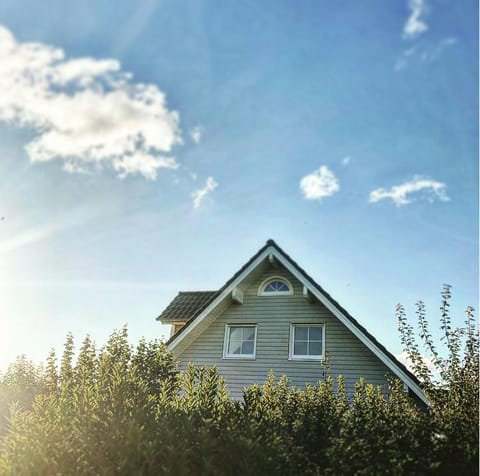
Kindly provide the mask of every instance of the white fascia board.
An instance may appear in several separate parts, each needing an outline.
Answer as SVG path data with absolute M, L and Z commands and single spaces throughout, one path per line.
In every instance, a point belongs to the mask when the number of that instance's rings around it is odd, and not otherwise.
M 375 355 L 396 375 L 413 390 L 418 397 L 427 405 L 429 405 L 427 398 L 419 386 L 407 375 L 387 356 L 359 329 L 325 296 L 307 281 L 297 268 L 290 263 L 280 254 L 274 249 L 272 252 L 282 265 L 289 271 L 335 316 Z
M 234 288 L 246 278 L 268 255 L 272 253 L 273 248 L 269 247 L 250 264 L 250 265 L 211 303 L 204 310 L 199 316 L 197 316 L 184 332 L 178 336 L 178 338 L 168 345 L 167 349 L 171 351 L 177 347 L 191 331 L 197 327 L 215 307 L 223 301 L 226 297 L 230 296 Z

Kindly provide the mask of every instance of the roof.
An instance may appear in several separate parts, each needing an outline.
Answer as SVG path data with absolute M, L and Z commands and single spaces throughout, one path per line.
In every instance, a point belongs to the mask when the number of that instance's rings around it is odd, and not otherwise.
M 204 303 L 195 310 L 186 324 L 167 341 L 168 348 L 172 349 L 201 320 L 223 299 L 223 295 L 246 273 L 250 272 L 249 268 L 257 266 L 256 262 L 266 253 L 272 252 L 283 261 L 287 268 L 294 272 L 323 304 L 328 308 L 358 337 L 390 368 L 404 381 L 409 380 L 409 387 L 413 384 L 415 393 L 428 404 L 420 386 L 420 382 L 415 375 L 411 372 L 371 334 L 345 309 L 334 299 L 317 283 L 281 248 L 270 238 L 263 247 L 254 255 L 216 292 L 211 292 L 209 299 L 205 299 Z M 171 306 L 173 301 L 167 308 Z
M 163 321 L 188 320 L 207 304 L 216 293 L 216 291 L 181 291 L 176 296 L 157 318 L 157 320 Z
M 175 341 L 189 326 L 189 324 L 197 318 L 209 305 L 212 302 L 226 289 L 230 286 L 230 284 L 236 280 L 238 276 L 240 276 L 268 247 L 273 244 L 273 245 L 277 246 L 273 240 L 269 239 L 264 246 L 233 275 L 218 291 L 214 292 L 208 302 L 205 302 L 202 307 L 198 308 L 183 327 L 177 332 L 167 341 L 167 345 L 169 345 Z

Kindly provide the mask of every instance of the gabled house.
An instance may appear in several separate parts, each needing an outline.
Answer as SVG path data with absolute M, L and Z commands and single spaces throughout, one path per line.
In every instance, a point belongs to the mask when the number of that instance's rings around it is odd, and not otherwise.
M 200 365 L 216 366 L 223 377 L 233 398 L 241 398 L 243 387 L 255 383 L 263 383 L 271 370 L 278 376 L 287 375 L 293 385 L 300 387 L 323 380 L 326 372 L 334 377 L 344 375 L 347 392 L 351 394 L 358 379 L 362 377 L 369 383 L 386 387 L 388 377 L 397 377 L 403 382 L 405 390 L 424 404 L 428 403 L 416 377 L 401 363 L 271 239 L 217 291 L 179 292 L 157 319 L 172 326 L 172 332 L 167 344 L 183 368 L 190 362 Z

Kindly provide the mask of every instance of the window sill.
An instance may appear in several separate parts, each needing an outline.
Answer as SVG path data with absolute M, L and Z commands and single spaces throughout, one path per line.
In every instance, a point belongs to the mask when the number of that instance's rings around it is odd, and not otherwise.
M 252 360 L 256 360 L 256 356 L 248 356 L 246 355 L 236 356 L 225 355 L 221 358 L 224 360 L 247 360 L 251 361 Z
M 316 357 L 308 356 L 289 356 L 289 361 L 325 361 L 325 357 L 323 356 Z
M 270 297 L 289 296 L 294 296 L 294 293 L 289 291 L 290 292 L 266 292 L 258 293 L 257 296 L 262 297 Z

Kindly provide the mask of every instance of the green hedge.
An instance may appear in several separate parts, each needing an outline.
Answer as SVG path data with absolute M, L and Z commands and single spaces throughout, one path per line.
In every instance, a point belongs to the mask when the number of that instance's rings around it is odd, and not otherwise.
M 450 352 L 446 358 L 436 357 L 442 373 L 441 383 L 435 383 L 424 364 L 401 306 L 398 313 L 402 339 L 420 376 L 431 403 L 430 410 L 422 409 L 405 393 L 400 382 L 392 380 L 388 398 L 378 389 L 359 380 L 353 399 L 347 399 L 342 378 L 335 380 L 327 376 L 324 381 L 302 390 L 290 386 L 288 380 L 270 375 L 263 386 L 254 385 L 245 389 L 243 401 L 230 400 L 223 382 L 215 368 L 190 367 L 184 372 L 178 372 L 172 356 L 161 342 L 142 340 L 134 349 L 128 342 L 126 328 L 114 333 L 103 348 L 97 350 L 89 338 L 85 339 L 74 362 L 73 338 L 68 336 L 63 354 L 58 365 L 54 352 L 50 354 L 44 367 L 38 368 L 21 356 L 0 380 L 0 475 L 299 475 L 354 475 L 478 474 L 478 338 L 470 314 L 463 332 L 448 330 Z M 429 333 L 420 311 L 421 338 L 428 340 Z M 452 328 L 448 318 L 444 318 L 445 328 Z

